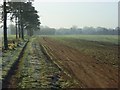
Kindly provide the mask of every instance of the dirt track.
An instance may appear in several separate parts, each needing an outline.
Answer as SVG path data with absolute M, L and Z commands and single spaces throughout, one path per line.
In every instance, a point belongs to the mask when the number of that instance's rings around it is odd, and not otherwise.
M 46 37 L 43 37 L 40 42 L 47 50 L 54 60 L 60 67 L 64 68 L 64 70 L 67 70 L 70 75 L 78 81 L 81 87 L 96 88 L 117 88 L 118 86 L 118 69 L 114 67 L 111 65 L 101 63 L 87 55 L 86 55 L 75 49 L 62 44 L 59 42 Z
M 79 85 L 69 77 L 60 70 L 47 56 L 44 52 L 41 46 L 37 40 L 39 39 L 33 38 L 32 38 L 29 42 L 24 52 L 22 57 L 20 59 L 18 64 L 15 64 L 15 67 L 11 69 L 13 70 L 11 71 L 15 72 L 11 74 L 9 78 L 9 80 L 6 80 L 4 86 L 3 84 L 3 88 L 25 88 L 29 89 L 30 88 L 34 89 L 39 88 L 48 88 L 52 89 L 52 88 L 56 89 L 63 88 L 71 88 L 78 87 Z

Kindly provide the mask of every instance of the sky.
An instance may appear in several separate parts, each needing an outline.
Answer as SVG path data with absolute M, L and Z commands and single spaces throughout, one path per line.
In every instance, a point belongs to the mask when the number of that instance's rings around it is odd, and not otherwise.
M 40 20 L 43 26 L 47 26 L 55 28 L 61 28 L 65 27 L 66 28 L 70 28 L 75 25 L 81 28 L 86 26 L 93 27 L 99 27 L 114 28 L 118 26 L 118 1 L 120 0 L 34 0 L 33 4 L 38 12 L 39 16 L 40 16 Z M 2 0 L 0 0 L 0 3 L 2 3 Z M 18 1 L 20 0 L 16 0 L 14 1 Z
M 43 26 L 48 26 L 54 28 L 60 28 L 64 27 L 66 28 L 70 28 L 75 25 L 81 28 L 86 26 L 93 27 L 99 27 L 114 28 L 118 26 L 118 4 L 117 0 L 104 0 L 104 2 L 100 0 L 96 1 L 94 0 L 88 1 L 90 0 L 86 0 L 83 2 L 80 0 L 66 0 L 62 1 L 56 0 L 49 0 L 51 1 L 45 0 L 35 0 L 33 4 L 35 7 L 37 11 L 38 9 L 38 14 L 40 15 L 40 19 Z

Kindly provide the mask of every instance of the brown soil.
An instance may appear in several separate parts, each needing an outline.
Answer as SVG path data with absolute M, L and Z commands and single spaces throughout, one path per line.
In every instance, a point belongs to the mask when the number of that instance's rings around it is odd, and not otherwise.
M 118 70 L 117 68 L 112 66 L 112 65 L 101 63 L 93 58 L 89 57 L 91 56 L 86 55 L 79 51 L 73 48 L 69 47 L 68 46 L 63 44 L 58 41 L 53 40 L 47 37 L 43 37 L 40 41 L 41 44 L 44 45 L 44 46 L 52 57 L 56 63 L 70 74 L 74 79 L 78 80 L 79 83 L 82 88 L 113 88 L 117 88 L 118 86 Z

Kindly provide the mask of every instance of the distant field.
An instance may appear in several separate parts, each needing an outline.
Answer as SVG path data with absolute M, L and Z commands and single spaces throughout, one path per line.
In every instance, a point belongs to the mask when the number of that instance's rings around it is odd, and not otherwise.
M 97 60 L 103 63 L 106 63 L 111 64 L 116 66 L 118 63 L 118 37 L 117 35 L 70 35 L 60 36 L 62 35 L 58 36 L 58 35 L 56 36 L 50 36 L 51 38 L 56 40 L 66 45 L 76 49 L 83 53 L 84 53 L 91 56 L 92 57 L 93 57 Z
M 118 41 L 120 44 L 120 40 L 117 39 L 120 37 L 120 36 L 116 35 L 53 35 L 51 36 L 50 34 L 50 37 L 54 37 L 58 39 L 80 39 L 92 41 L 106 42 L 107 42 L 115 44 L 118 44 Z M 8 35 L 8 40 L 13 40 L 17 37 L 15 35 Z M 27 37 L 26 35 L 25 37 Z
M 56 36 L 51 36 L 56 38 L 59 39 L 80 39 L 92 41 L 106 42 L 107 42 L 115 44 L 119 44 L 117 43 L 120 42 L 119 40 L 118 42 L 118 39 L 120 36 L 116 35 L 54 35 Z

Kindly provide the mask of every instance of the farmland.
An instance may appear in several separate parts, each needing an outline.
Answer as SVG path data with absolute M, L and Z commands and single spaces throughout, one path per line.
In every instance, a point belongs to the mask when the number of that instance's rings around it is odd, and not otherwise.
M 119 63 L 120 65 L 119 59 L 119 55 L 120 43 L 119 38 L 120 32 L 120 28 L 117 21 L 118 8 L 120 8 L 117 2 L 113 3 L 105 2 L 100 3 L 96 2 L 87 3 L 75 1 L 69 2 L 68 0 L 64 2 L 59 0 L 50 2 L 40 3 L 35 0 L 23 0 L 19 2 L 15 2 L 12 0 L 3 0 L 0 3 L 0 8 L 1 12 L 0 19 L 1 17 L 0 24 L 0 84 L 0 89 L 18 89 L 43 90 L 41 89 L 52 90 L 66 89 L 68 90 L 72 89 L 74 90 L 78 89 L 79 90 L 83 88 L 88 89 L 119 89 L 120 85 L 119 72 Z
M 53 37 L 53 39 L 59 40 L 62 43 L 78 50 L 82 52 L 83 53 L 90 55 L 90 56 L 95 58 L 99 61 L 104 62 L 102 63 L 107 63 L 115 65 L 119 64 L 118 63 L 118 58 L 117 60 L 118 52 L 118 45 L 119 41 L 118 40 L 118 36 L 116 35 L 97 35 L 99 36 L 95 35 L 81 35 L 75 36 L 73 35 L 71 36 L 67 35 L 69 36 L 64 36 L 60 37 L 62 36 Z
M 9 78 L 7 82 L 5 81 L 6 85 L 3 87 L 14 88 L 117 88 L 118 82 L 118 46 L 119 48 L 118 41 L 118 36 L 112 36 L 107 35 L 107 36 L 102 35 L 96 36 L 98 35 L 68 35 L 66 36 L 34 36 L 30 38 L 22 55 L 17 65 L 15 67 L 17 68 L 12 68 L 13 73 L 9 76 L 8 75 Z M 19 55 L 20 52 L 24 46 L 27 41 L 27 38 L 26 41 L 21 41 L 20 46 L 15 46 L 15 50 L 10 50 L 7 52 L 3 52 L 4 57 L 3 58 L 3 65 L 2 63 L 3 69 L 2 77 L 3 81 L 5 77 L 8 73 L 11 68 L 11 67 L 16 60 Z M 13 37 L 10 39 L 14 40 Z M 14 56 L 10 55 L 14 54 Z M 5 63 L 6 61 L 7 65 Z

